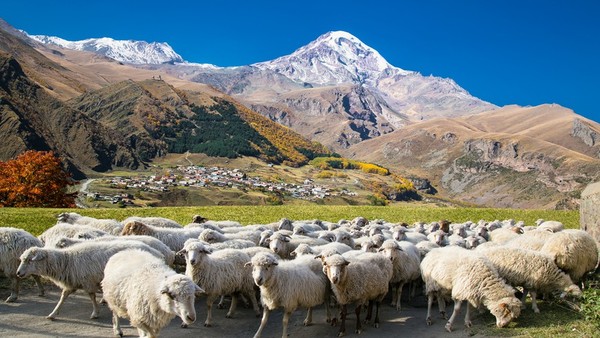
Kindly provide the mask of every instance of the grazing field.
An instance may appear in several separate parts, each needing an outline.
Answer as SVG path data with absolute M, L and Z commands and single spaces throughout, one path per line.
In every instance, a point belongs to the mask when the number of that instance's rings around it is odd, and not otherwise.
M 186 207 L 138 208 L 116 209 L 52 209 L 30 208 L 0 208 L 0 226 L 6 227 L 10 226 L 24 229 L 35 235 L 39 235 L 46 229 L 56 223 L 56 217 L 59 213 L 67 211 L 76 212 L 86 216 L 122 220 L 130 216 L 158 216 L 172 219 L 184 225 L 190 223 L 193 216 L 199 214 L 212 220 L 230 220 L 237 221 L 245 225 L 252 224 L 262 224 L 279 221 L 283 217 L 293 220 L 320 219 L 328 221 L 349 220 L 361 216 L 370 220 L 377 219 L 383 219 L 390 222 L 404 222 L 411 224 L 418 221 L 429 222 L 445 219 L 455 222 L 463 222 L 469 220 L 476 222 L 481 219 L 488 221 L 509 219 L 522 220 L 528 225 L 533 225 L 537 219 L 554 220 L 560 221 L 568 228 L 579 228 L 579 211 L 529 210 L 478 208 L 444 208 L 407 205 L 381 207 L 369 206 L 321 206 L 317 205 L 271 206 L 232 206 Z

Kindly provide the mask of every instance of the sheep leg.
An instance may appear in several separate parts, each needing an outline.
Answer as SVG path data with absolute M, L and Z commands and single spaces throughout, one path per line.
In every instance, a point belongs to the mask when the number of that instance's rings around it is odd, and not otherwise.
M 254 338 L 260 338 L 262 331 L 267 323 L 270 312 L 270 311 L 267 307 L 263 307 L 263 314 L 259 328 L 257 332 L 255 333 Z
M 367 323 L 371 320 L 372 316 L 373 305 L 373 301 L 369 301 L 368 303 L 367 310 L 367 314 L 365 318 L 364 322 Z
M 232 296 L 232 300 L 227 315 L 226 313 L 226 318 L 232 318 L 237 306 L 238 295 L 237 294 L 233 294 Z
M 525 288 L 523 288 L 523 293 L 521 299 L 521 309 L 525 309 L 526 307 L 526 297 L 529 292 L 529 290 Z
M 454 300 L 454 309 L 452 314 L 450 318 L 446 324 L 445 327 L 448 332 L 451 332 L 452 330 L 453 324 L 456 318 L 460 312 L 461 310 L 462 301 L 458 300 Z
M 535 313 L 540 313 L 540 311 L 537 305 L 536 299 L 537 295 L 537 292 L 532 290 L 530 291 L 529 291 L 531 298 L 532 304 L 532 308 Z
M 69 295 L 75 291 L 76 290 L 67 289 L 63 289 L 59 301 L 54 309 L 46 318 L 52 320 L 54 320 L 56 316 L 59 312 L 64 302 Z
M 304 326 L 309 326 L 312 322 L 312 315 L 313 311 L 312 307 L 309 307 L 307 311 L 307 316 L 304 321 Z
M 116 337 L 117 336 L 122 337 L 123 335 L 122 329 L 121 329 L 118 315 L 114 312 L 112 314 L 113 331 Z
M 392 284 L 391 287 L 392 300 L 390 306 L 394 307 L 396 304 L 398 296 L 397 289 L 398 291 L 397 285 Z
M 90 319 L 97 319 L 99 315 L 99 309 L 98 304 L 96 300 L 96 294 L 97 293 L 93 292 L 88 293 L 88 294 L 92 302 L 93 309 Z
M 224 303 L 225 297 L 225 295 L 221 295 L 220 298 L 218 305 L 217 303 L 217 308 L 220 309 L 224 309 L 225 307 Z
M 282 338 L 287 338 L 287 330 L 290 317 L 292 313 L 292 312 L 285 311 L 284 314 L 282 322 L 283 330 L 282 334 Z
M 17 300 L 20 287 L 20 279 L 18 278 L 11 278 L 11 293 L 7 299 L 5 301 L 6 303 L 10 303 L 15 301 Z
M 345 335 L 345 330 L 346 332 L 345 325 L 347 310 L 347 305 L 343 304 L 345 305 L 341 305 L 340 318 L 341 318 L 340 331 L 339 329 L 338 337 L 341 337 Z
M 358 304 L 355 308 L 356 320 L 356 328 L 355 332 L 356 334 L 360 334 L 362 331 L 362 324 L 360 319 L 360 315 L 362 306 L 362 304 Z
M 375 317 L 373 325 L 374 328 L 379 328 L 379 322 L 380 324 L 379 317 L 379 310 L 381 302 L 377 301 L 375 303 Z
M 401 299 L 404 283 L 399 283 L 397 288 L 396 291 L 396 304 L 392 304 L 392 306 L 395 306 L 397 311 L 400 311 L 401 309 Z
M 471 328 L 472 326 L 472 324 L 470 316 L 472 311 L 475 310 L 471 303 L 467 302 L 467 306 L 464 323 L 466 328 Z
M 38 288 L 39 292 L 38 296 L 44 296 L 45 294 L 45 289 L 41 280 L 40 276 L 38 275 L 34 275 L 31 277 L 33 277 Z
M 246 295 L 246 298 L 250 299 L 254 311 L 256 315 L 256 317 L 259 317 L 261 314 L 259 307 L 258 302 L 255 296 L 254 295 L 253 291 Z
M 212 308 L 214 301 L 215 300 L 217 296 L 213 295 L 208 295 L 207 298 L 206 302 L 207 306 L 207 317 L 204 324 L 205 327 L 211 327 L 212 325 Z
M 446 306 L 444 298 L 442 295 L 438 294 L 437 296 L 439 312 L 440 313 L 440 317 L 444 319 L 447 319 L 446 308 Z
M 433 293 L 429 293 L 428 296 L 428 305 L 426 321 L 427 325 L 432 325 L 431 309 L 433 304 L 434 298 Z

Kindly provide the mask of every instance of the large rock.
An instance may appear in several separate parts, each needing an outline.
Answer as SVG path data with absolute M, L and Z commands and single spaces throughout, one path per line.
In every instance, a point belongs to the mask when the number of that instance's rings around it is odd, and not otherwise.
M 588 185 L 581 195 L 580 220 L 580 224 L 581 228 L 589 233 L 600 243 L 600 182 L 599 182 Z

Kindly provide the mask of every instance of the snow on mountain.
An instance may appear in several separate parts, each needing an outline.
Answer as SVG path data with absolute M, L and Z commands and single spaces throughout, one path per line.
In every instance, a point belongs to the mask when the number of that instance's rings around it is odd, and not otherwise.
M 320 36 L 314 41 L 300 48 L 293 53 L 270 61 L 258 63 L 251 65 L 263 69 L 268 69 L 284 75 L 297 82 L 318 85 L 335 85 L 343 83 L 371 83 L 383 75 L 405 75 L 411 73 L 391 65 L 374 49 L 370 47 L 351 34 L 343 31 L 333 31 Z
M 115 40 L 111 38 L 95 38 L 76 41 L 70 41 L 57 37 L 38 35 L 29 35 L 29 37 L 44 44 L 56 45 L 64 48 L 82 51 L 94 52 L 125 63 L 136 64 L 158 64 L 183 62 L 183 58 L 174 51 L 168 43 L 163 43 L 127 40 Z

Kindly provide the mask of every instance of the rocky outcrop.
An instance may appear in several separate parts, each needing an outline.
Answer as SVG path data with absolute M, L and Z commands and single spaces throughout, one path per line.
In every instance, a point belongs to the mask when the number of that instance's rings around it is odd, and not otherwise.
M 580 223 L 581 229 L 586 231 L 589 233 L 600 243 L 600 208 L 597 206 L 600 206 L 600 181 L 587 186 L 581 194 L 580 217 Z
M 590 126 L 583 121 L 579 119 L 574 119 L 573 124 L 571 131 L 571 136 L 581 139 L 587 146 L 592 147 L 597 146 L 600 142 L 600 134 L 592 129 Z M 600 158 L 600 149 L 596 156 Z

